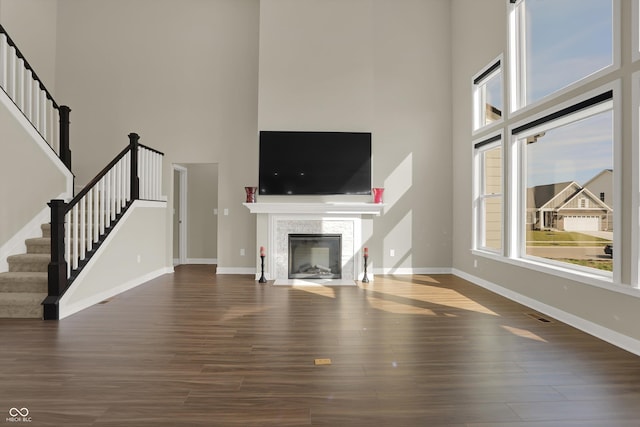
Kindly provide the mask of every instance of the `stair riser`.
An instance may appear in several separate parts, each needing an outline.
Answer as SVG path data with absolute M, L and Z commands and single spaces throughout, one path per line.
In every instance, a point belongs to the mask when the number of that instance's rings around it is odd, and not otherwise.
M 48 285 L 46 281 L 30 281 L 12 282 L 4 283 L 0 282 L 0 293 L 43 293 L 48 291 Z
M 43 319 L 43 308 L 41 304 L 34 305 L 32 304 L 26 305 L 17 304 L 12 305 L 0 305 L 0 318 L 22 318 Z
M 49 244 L 32 244 L 28 243 L 26 244 L 27 248 L 27 253 L 32 254 L 49 254 L 51 250 L 51 246 L 49 242 Z
M 48 266 L 49 262 L 29 262 L 13 261 L 9 261 L 9 272 L 48 272 Z

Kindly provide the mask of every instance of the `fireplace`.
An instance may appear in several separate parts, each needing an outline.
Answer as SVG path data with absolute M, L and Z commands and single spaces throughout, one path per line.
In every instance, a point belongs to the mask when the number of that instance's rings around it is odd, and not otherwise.
M 342 234 L 288 234 L 288 279 L 342 279 Z

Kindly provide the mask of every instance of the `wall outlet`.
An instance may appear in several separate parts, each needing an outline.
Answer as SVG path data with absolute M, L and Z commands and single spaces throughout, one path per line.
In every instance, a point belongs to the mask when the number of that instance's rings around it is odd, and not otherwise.
M 223 215 L 227 216 L 229 213 L 228 207 L 227 209 L 226 207 L 223 211 Z
M 473 263 L 473 267 L 476 268 L 478 267 L 478 263 L 477 259 L 474 259 Z
M 395 257 L 395 251 L 394 249 L 390 249 L 390 257 Z
M 241 249 L 240 250 L 240 256 L 245 256 L 245 249 L 243 248 Z
M 141 263 L 141 256 L 139 253 L 137 256 L 137 263 Z

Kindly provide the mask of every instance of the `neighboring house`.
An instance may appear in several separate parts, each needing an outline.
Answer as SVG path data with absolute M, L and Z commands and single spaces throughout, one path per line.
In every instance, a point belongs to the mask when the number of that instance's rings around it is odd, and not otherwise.
M 611 199 L 611 190 L 607 191 L 607 182 L 612 183 L 610 170 L 605 170 L 589 181 L 582 187 L 574 181 L 537 186 L 528 189 L 527 196 L 527 229 L 542 230 L 577 231 L 613 231 L 613 210 L 604 200 Z M 597 191 L 597 195 L 592 191 Z

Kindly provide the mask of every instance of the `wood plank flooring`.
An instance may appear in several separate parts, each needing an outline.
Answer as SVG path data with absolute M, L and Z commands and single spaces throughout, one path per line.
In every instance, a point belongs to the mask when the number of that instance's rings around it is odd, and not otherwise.
M 516 427 L 640 427 L 640 358 L 553 320 L 542 323 L 532 311 L 451 275 L 377 276 L 375 282 L 354 287 L 285 287 L 259 284 L 247 276 L 215 276 L 213 266 L 181 266 L 171 275 L 166 275 L 59 322 L 0 319 L 0 425 L 26 425 L 8 421 L 10 408 L 28 408 L 31 426 L 167 426 L 369 426 Z M 330 365 L 314 365 L 318 358 L 331 359 Z

